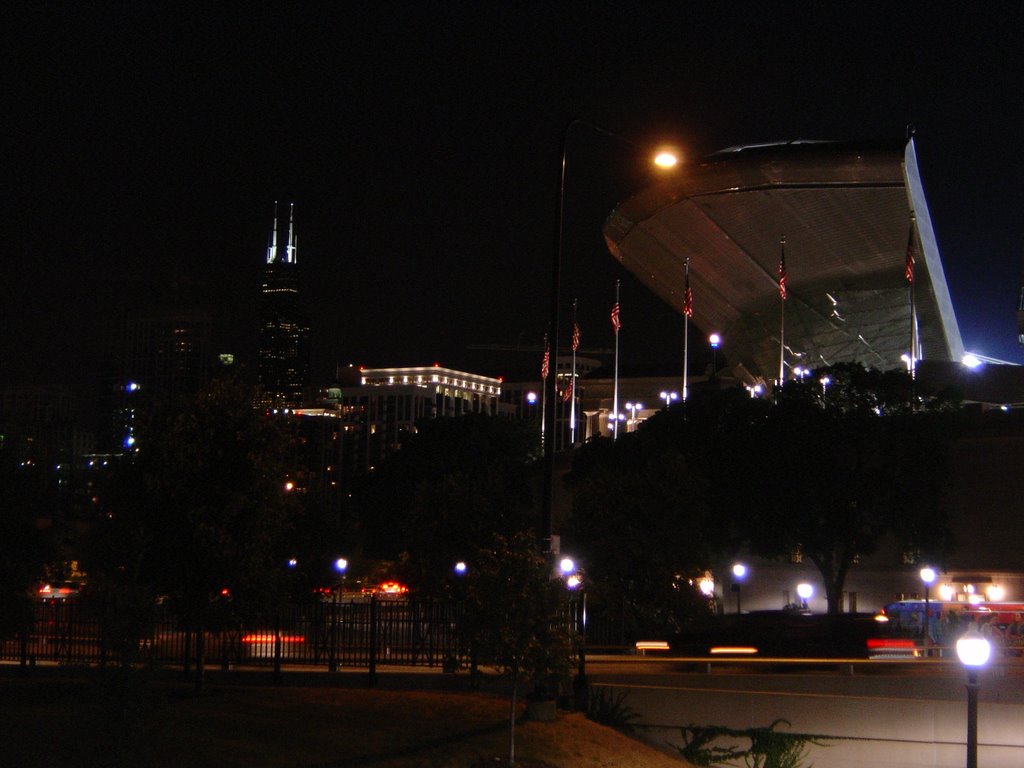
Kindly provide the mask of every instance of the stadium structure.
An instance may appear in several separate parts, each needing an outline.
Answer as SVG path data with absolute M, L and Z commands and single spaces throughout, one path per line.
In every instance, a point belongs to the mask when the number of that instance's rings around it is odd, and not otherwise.
M 728 357 L 741 377 L 768 382 L 792 376 L 795 370 L 855 361 L 868 367 L 890 369 L 924 359 L 959 363 L 964 351 L 929 214 L 912 139 L 906 142 L 859 144 L 807 141 L 736 147 L 718 152 L 620 204 L 605 222 L 604 235 L 611 254 L 661 298 L 682 314 L 689 286 L 691 317 L 699 329 L 720 332 Z M 785 275 L 785 291 L 780 291 L 780 268 Z

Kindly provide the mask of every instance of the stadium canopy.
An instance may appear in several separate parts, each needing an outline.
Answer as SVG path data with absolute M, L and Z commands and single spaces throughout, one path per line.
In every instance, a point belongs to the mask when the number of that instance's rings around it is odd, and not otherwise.
M 619 205 L 605 222 L 604 235 L 611 254 L 661 298 L 682 314 L 688 264 L 693 323 L 704 331 L 721 333 L 725 357 L 757 379 L 777 380 L 782 357 L 787 379 L 796 367 L 813 368 L 849 361 L 884 370 L 904 366 L 916 341 L 918 359 L 960 361 L 963 349 L 911 141 L 894 144 L 858 144 L 806 141 L 738 147 L 717 152 Z M 783 303 L 779 288 L 779 267 L 784 255 L 788 297 Z M 908 245 L 914 257 L 913 282 L 907 278 Z

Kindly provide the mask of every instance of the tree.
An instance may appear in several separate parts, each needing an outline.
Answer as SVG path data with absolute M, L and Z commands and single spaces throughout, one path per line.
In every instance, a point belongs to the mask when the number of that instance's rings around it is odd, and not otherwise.
M 528 528 L 532 521 L 532 500 L 528 482 L 529 466 L 536 457 L 538 443 L 535 426 L 508 419 L 475 414 L 454 418 L 422 421 L 399 449 L 368 477 L 358 495 L 361 529 L 367 556 L 400 561 L 401 576 L 422 592 L 439 591 L 454 562 L 469 558 L 476 550 L 489 545 L 494 533 L 509 537 Z
M 137 457 L 119 473 L 107 524 L 96 532 L 113 546 L 96 547 L 98 565 L 109 584 L 142 585 L 156 595 L 165 596 L 197 634 L 197 687 L 202 685 L 202 640 L 204 628 L 232 602 L 235 608 L 268 609 L 284 596 L 284 566 L 290 547 L 291 519 L 295 509 L 285 484 L 289 469 L 286 436 L 275 421 L 253 410 L 254 392 L 233 377 L 214 381 L 190 399 L 157 406 L 139 419 Z
M 718 554 L 737 545 L 730 523 L 736 506 L 743 503 L 738 490 L 737 473 L 743 469 L 743 457 L 734 437 L 763 414 L 765 406 L 740 390 L 713 390 L 696 394 L 686 402 L 660 412 L 643 424 L 637 432 L 623 435 L 616 441 L 597 439 L 577 450 L 569 480 L 573 490 L 573 506 L 565 545 L 587 563 L 594 604 L 628 608 L 636 633 L 659 636 L 676 631 L 712 607 L 696 586 Z
M 737 434 L 762 458 L 751 465 L 743 487 L 750 493 L 733 522 L 753 553 L 767 557 L 788 557 L 795 551 L 812 562 L 822 575 L 829 612 L 840 612 L 842 592 L 848 572 L 860 556 L 874 553 L 883 539 L 891 534 L 899 545 L 939 556 L 950 544 L 947 525 L 938 504 L 944 477 L 944 447 L 949 431 L 948 415 L 956 405 L 943 398 L 925 399 L 915 395 L 910 377 L 901 372 L 872 372 L 853 364 L 815 371 L 807 382 L 787 382 L 764 420 L 747 432 Z
M 554 577 L 552 564 L 537 550 L 536 539 L 531 531 L 509 537 L 494 536 L 492 546 L 479 550 L 472 561 L 468 575 L 465 634 L 479 662 L 497 667 L 508 679 L 510 686 L 509 765 L 513 765 L 515 758 L 515 723 L 518 687 L 524 679 L 543 689 L 550 678 L 565 679 L 571 667 L 572 639 L 568 625 L 567 592 L 564 582 Z
M 24 630 L 32 621 L 32 595 L 48 572 L 56 553 L 52 538 L 37 527 L 37 519 L 51 517 L 57 502 L 56 483 L 47 476 L 47 468 L 30 465 L 23 465 L 4 451 L 0 451 L 0 637 Z

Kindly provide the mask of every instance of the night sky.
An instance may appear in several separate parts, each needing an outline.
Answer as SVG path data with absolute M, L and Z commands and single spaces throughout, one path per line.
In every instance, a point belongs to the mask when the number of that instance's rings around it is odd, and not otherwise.
M 275 200 L 294 203 L 305 299 L 313 330 L 315 376 L 322 382 L 338 364 L 445 365 L 497 373 L 471 345 L 539 345 L 547 326 L 563 129 L 573 119 L 588 120 L 645 147 L 672 140 L 694 158 L 736 144 L 784 139 L 898 139 L 914 124 L 922 177 L 966 348 L 1021 363 L 1014 316 L 1024 253 L 1024 159 L 1018 145 L 1024 114 L 1024 5 L 1017 3 L 634 3 L 488 3 L 454 2 L 237 5 L 232 11 L 199 4 L 25 2 L 5 19 L 4 240 L 0 381 L 77 383 L 95 377 L 126 313 L 160 302 L 199 305 L 214 316 L 217 351 L 232 351 L 254 369 L 258 288 Z M 611 208 L 646 184 L 642 155 L 622 141 L 580 128 L 567 144 L 564 296 L 578 298 L 584 347 L 613 345 L 609 316 L 617 278 L 622 280 L 623 359 L 630 363 L 672 364 L 679 361 L 681 320 L 624 271 L 605 250 L 600 229 Z M 508 369 L 539 365 L 539 355 L 508 355 Z

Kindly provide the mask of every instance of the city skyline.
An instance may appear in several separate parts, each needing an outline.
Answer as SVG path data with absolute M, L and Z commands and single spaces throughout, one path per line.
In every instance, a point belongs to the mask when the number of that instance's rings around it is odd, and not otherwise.
M 473 345 L 540 346 L 548 326 L 551 266 L 557 232 L 562 131 L 571 119 L 586 119 L 646 148 L 672 139 L 690 160 L 730 145 L 800 138 L 897 139 L 915 125 L 923 180 L 964 344 L 971 351 L 1021 363 L 1015 315 L 1024 249 L 1015 129 L 1023 107 L 1015 80 L 1023 51 L 1021 7 L 993 2 L 981 12 L 924 13 L 925 5 L 826 8 L 797 4 L 770 12 L 750 3 L 715 8 L 600 3 L 577 9 L 528 5 L 515 9 L 393 4 L 334 17 L 322 8 L 232 14 L 212 9 L 188 18 L 162 9 L 20 9 L 12 91 L 18 126 L 12 137 L 11 261 L 4 287 L 3 381 L 64 381 L 70 374 L 98 376 L 95 362 L 128 313 L 161 301 L 198 306 L 213 315 L 215 352 L 234 352 L 255 373 L 260 269 L 274 200 L 294 201 L 296 226 L 303 238 L 304 304 L 310 321 L 314 382 L 330 374 L 336 364 L 469 366 Z M 681 365 L 682 321 L 616 263 L 601 240 L 601 225 L 616 204 L 652 181 L 629 146 L 613 136 L 579 133 L 566 148 L 564 303 L 579 298 L 583 348 L 612 346 L 608 311 L 622 279 L 623 353 L 637 362 Z

